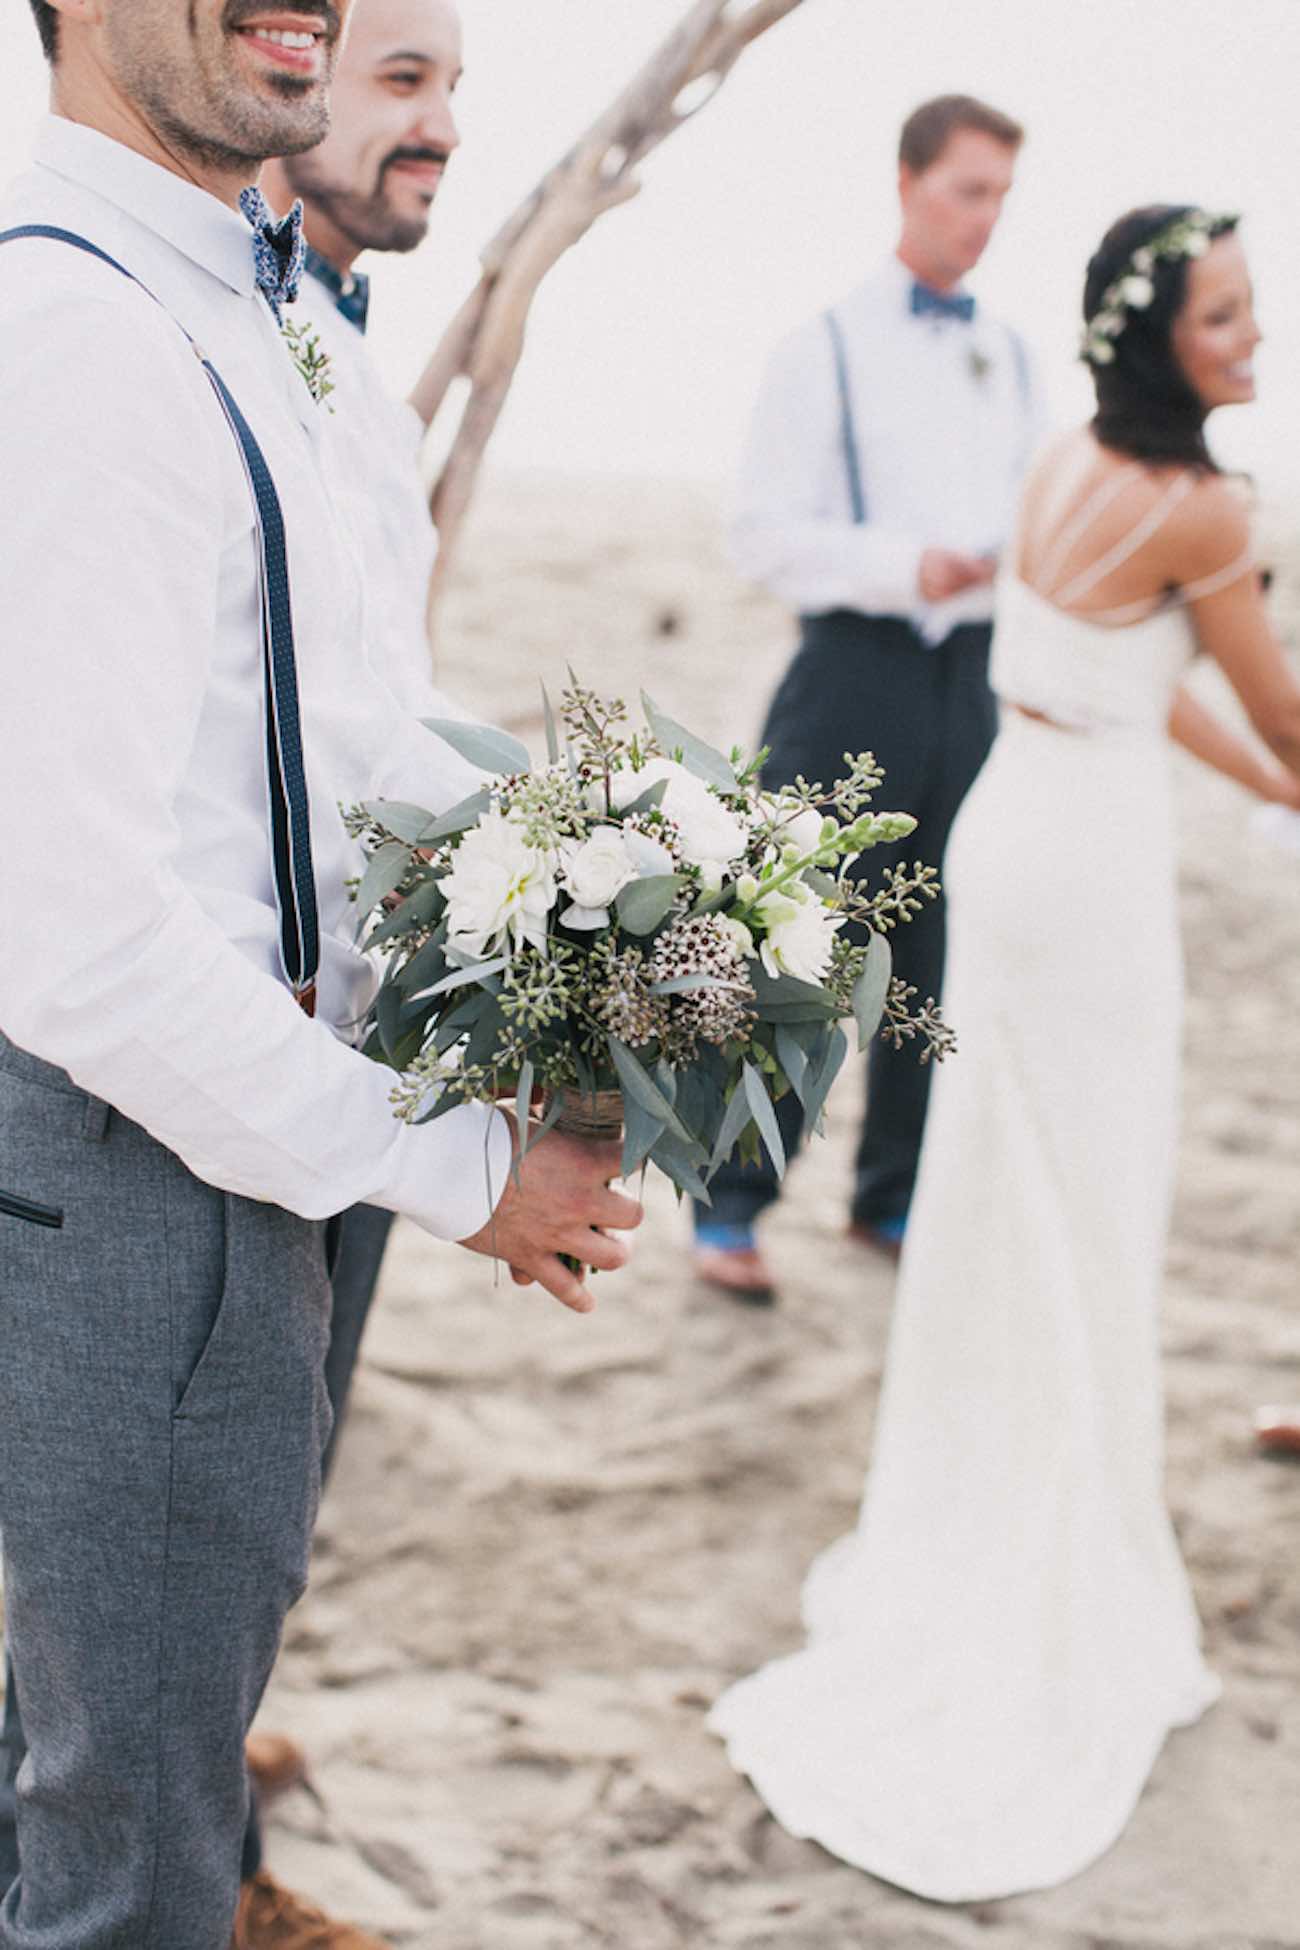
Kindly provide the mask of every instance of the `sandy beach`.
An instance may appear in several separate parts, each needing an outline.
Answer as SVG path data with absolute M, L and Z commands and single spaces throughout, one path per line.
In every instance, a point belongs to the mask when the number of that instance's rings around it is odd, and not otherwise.
M 1105 1859 L 1065 1888 L 949 1910 L 918 1901 L 783 1835 L 704 1729 L 708 1706 L 731 1679 L 798 1641 L 797 1590 L 809 1559 L 855 1519 L 890 1316 L 892 1270 L 843 1236 L 862 1069 L 852 1063 L 831 1098 L 828 1141 L 802 1160 L 767 1231 L 782 1298 L 770 1313 L 744 1309 L 692 1283 L 685 1221 L 664 1181 L 652 1181 L 633 1268 L 598 1282 L 599 1309 L 583 1320 L 404 1224 L 396 1233 L 318 1537 L 311 1591 L 293 1615 L 262 1721 L 303 1741 L 312 1777 L 273 1811 L 267 1859 L 280 1879 L 407 1950 L 1218 1950 L 1298 1950 L 1300 1929 L 1300 1466 L 1254 1455 L 1250 1419 L 1258 1402 L 1300 1400 L 1300 863 L 1252 836 L 1244 798 L 1179 762 L 1189 1002 L 1184 1142 L 1165 1311 L 1171 1501 L 1226 1697 L 1201 1725 L 1170 1740 L 1130 1829 Z M 634 698 L 640 685 L 702 733 L 751 741 L 791 643 L 788 619 L 726 568 L 716 496 L 676 485 L 490 480 L 439 623 L 439 682 L 541 750 L 538 679 L 560 686 L 566 665 L 598 688 Z M 1295 584 L 1282 577 L 1277 597 L 1287 616 L 1300 614 Z
M 1170 1495 L 1226 1698 L 1198 1728 L 1171 1739 L 1130 1830 L 1100 1865 L 1056 1892 L 949 1910 L 920 1902 L 781 1834 L 703 1728 L 708 1704 L 731 1678 L 797 1641 L 798 1584 L 811 1555 L 855 1520 L 890 1310 L 891 1270 L 842 1237 L 861 1071 L 853 1065 L 832 1097 L 828 1141 L 798 1167 L 768 1232 L 783 1299 L 770 1314 L 741 1309 L 691 1282 L 685 1216 L 656 1181 L 632 1270 L 601 1282 L 597 1314 L 580 1320 L 405 1226 L 398 1229 L 320 1531 L 312 1590 L 295 1615 L 264 1719 L 308 1745 L 314 1789 L 283 1800 L 270 1828 L 270 1863 L 281 1877 L 409 1950 L 725 1950 L 1289 1950 L 1300 1942 L 1300 1468 L 1253 1455 L 1249 1423 L 1258 1401 L 1300 1399 L 1300 861 L 1253 838 L 1241 796 L 1180 764 L 1189 992 L 1185 1136 L 1165 1314 L 1170 1426 Z M 585 681 L 634 697 L 638 686 L 714 737 L 752 739 L 790 643 L 787 619 L 727 571 L 715 498 L 700 488 L 517 481 L 488 485 L 440 622 L 439 681 L 540 748 L 537 679 L 559 684 L 569 662 Z M 1297 592 L 1282 576 L 1276 598 L 1293 615 Z

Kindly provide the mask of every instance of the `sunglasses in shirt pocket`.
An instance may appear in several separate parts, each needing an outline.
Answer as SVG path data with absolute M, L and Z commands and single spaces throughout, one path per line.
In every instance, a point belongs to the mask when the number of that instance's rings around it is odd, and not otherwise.
M 0 1188 L 0 1220 L 6 1217 L 53 1229 L 62 1229 L 64 1222 L 63 1210 L 36 1202 Z

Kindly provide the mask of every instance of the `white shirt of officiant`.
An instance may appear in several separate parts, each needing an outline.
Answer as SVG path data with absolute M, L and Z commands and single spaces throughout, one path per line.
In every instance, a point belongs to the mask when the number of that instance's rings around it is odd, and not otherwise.
M 419 471 L 424 426 L 409 404 L 388 394 L 368 351 L 363 332 L 340 312 L 327 285 L 309 272 L 288 317 L 316 335 L 328 356 L 333 387 L 324 432 L 326 463 L 364 588 L 367 610 L 365 642 L 375 667 L 403 705 L 418 716 L 467 717 L 467 712 L 434 686 L 427 622 L 428 589 L 437 553 L 437 541 Z
M 977 308 L 972 321 L 911 312 L 912 274 L 893 256 L 833 309 L 843 334 L 867 520 L 855 525 L 832 338 L 824 313 L 803 324 L 776 349 L 762 383 L 744 456 L 732 535 L 733 557 L 740 571 L 804 615 L 843 609 L 910 620 L 929 644 L 938 644 L 956 625 L 992 616 L 993 588 L 973 588 L 942 604 L 925 604 L 918 591 L 921 555 L 931 546 L 974 554 L 1001 554 L 1010 537 L 1022 477 L 1046 427 L 1037 380 L 1024 344 L 1010 328 Z
M 357 948 L 345 881 L 359 866 L 337 806 L 386 795 L 445 809 L 475 785 L 469 768 L 398 705 L 362 655 L 363 591 L 321 460 L 323 409 L 311 399 L 254 281 L 249 228 L 237 211 L 97 132 L 52 117 L 40 130 L 35 167 L 4 195 L 0 227 L 46 222 L 83 234 L 135 273 L 173 317 L 108 266 L 53 240 L 4 245 L 0 286 L 0 418 L 10 492 L 0 536 L 7 655 L 0 753 L 0 1029 L 142 1125 L 213 1185 L 320 1218 L 364 1199 L 408 1214 L 436 1235 L 462 1238 L 484 1223 L 508 1161 L 508 1137 L 494 1112 L 473 1105 L 420 1129 L 395 1120 L 388 1099 L 393 1076 L 349 1044 L 375 973 Z M 258 584 L 251 499 L 240 455 L 199 363 L 173 319 L 179 319 L 219 370 L 262 444 L 285 516 L 322 942 L 318 1018 L 309 1021 L 282 982 L 269 845 Z

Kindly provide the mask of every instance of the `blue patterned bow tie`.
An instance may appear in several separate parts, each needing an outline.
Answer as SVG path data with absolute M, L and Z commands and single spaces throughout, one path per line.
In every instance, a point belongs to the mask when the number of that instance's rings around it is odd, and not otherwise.
M 910 308 L 913 315 L 919 317 L 952 318 L 968 324 L 973 319 L 975 311 L 975 298 L 969 294 L 940 292 L 918 280 L 914 280 L 911 287 Z
M 303 270 L 305 250 L 302 204 L 298 201 L 287 216 L 278 222 L 259 189 L 249 186 L 239 196 L 240 209 L 251 227 L 256 283 L 265 296 L 277 320 L 281 322 L 281 305 L 294 302 L 297 296 Z
M 368 312 L 370 281 L 365 274 L 351 274 L 345 279 L 334 266 L 308 243 L 305 252 L 305 270 L 328 290 L 339 313 L 364 335 Z

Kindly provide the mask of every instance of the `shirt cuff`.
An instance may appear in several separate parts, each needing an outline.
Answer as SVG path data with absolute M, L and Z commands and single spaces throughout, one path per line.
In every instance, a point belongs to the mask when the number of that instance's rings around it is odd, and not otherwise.
M 367 1201 L 406 1216 L 435 1237 L 452 1243 L 472 1236 L 486 1225 L 505 1189 L 513 1161 L 513 1144 L 509 1122 L 499 1111 L 485 1104 L 468 1103 L 425 1126 L 408 1126 L 402 1131 L 389 1174 Z
M 910 616 L 922 601 L 919 582 L 923 545 L 908 538 L 895 538 L 872 532 L 869 526 L 860 530 L 861 609 L 867 613 Z

